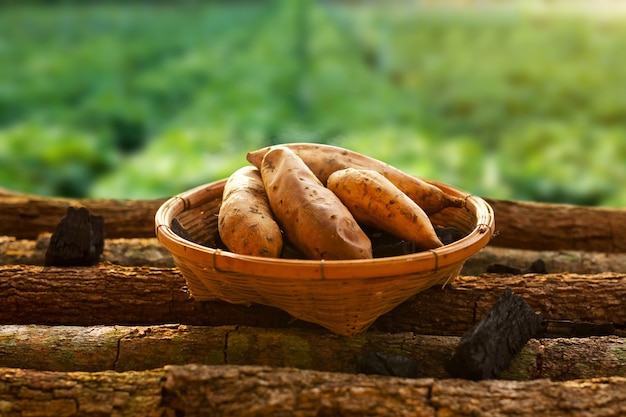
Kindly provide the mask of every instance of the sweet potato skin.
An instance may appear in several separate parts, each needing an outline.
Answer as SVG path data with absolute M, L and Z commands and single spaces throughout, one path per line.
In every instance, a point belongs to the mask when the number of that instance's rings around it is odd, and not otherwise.
M 261 173 L 272 211 L 289 241 L 309 259 L 372 259 L 371 242 L 349 211 L 334 193 L 326 188 L 302 160 L 292 151 L 286 147 L 276 146 L 265 154 L 261 166 Z
M 336 171 L 328 177 L 327 187 L 337 195 L 359 222 L 388 232 L 402 239 L 414 242 L 417 247 L 424 250 L 437 248 L 443 245 L 438 237 L 430 220 L 425 212 L 412 200 L 390 181 L 377 171 L 349 168 L 342 170 Z
M 252 166 L 245 166 L 232 173 L 225 184 L 223 194 L 221 206 L 218 213 L 218 232 L 222 241 L 230 251 L 238 254 L 267 257 L 280 257 L 283 245 L 282 233 L 272 213 L 259 170 Z
M 414 201 L 429 215 L 433 214 L 447 207 L 463 207 L 464 203 L 463 199 L 444 193 L 440 188 L 417 177 L 408 174 L 396 168 L 377 159 L 346 149 L 331 145 L 311 143 L 290 143 L 279 146 L 285 146 L 295 152 L 315 174 L 323 184 L 327 183 L 328 177 L 334 172 L 345 168 L 368 169 L 373 170 L 382 174 Z M 270 146 L 247 153 L 247 160 L 253 165 L 259 167 L 263 157 L 272 147 Z

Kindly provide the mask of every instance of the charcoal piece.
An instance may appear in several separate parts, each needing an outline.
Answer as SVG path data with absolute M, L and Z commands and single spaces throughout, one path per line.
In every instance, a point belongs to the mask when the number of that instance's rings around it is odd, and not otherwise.
M 537 259 L 527 268 L 523 269 L 509 266 L 502 264 L 493 264 L 488 266 L 486 272 L 491 273 L 509 274 L 518 275 L 530 273 L 547 274 L 548 272 L 545 262 L 541 259 Z
M 418 378 L 418 362 L 411 358 L 400 355 L 390 355 L 379 352 L 369 351 L 357 357 L 357 372 L 369 375 L 378 375 L 393 376 L 407 378 Z
M 69 207 L 64 218 L 60 221 L 51 237 L 45 256 L 45 266 L 90 266 L 98 263 L 104 247 L 104 218 L 100 216 L 94 216 L 84 207 L 79 208 Z
M 171 223 L 171 230 L 180 237 L 186 240 L 194 242 L 191 236 L 185 228 L 180 222 L 177 218 L 174 218 Z
M 487 267 L 487 273 L 510 274 L 514 275 L 518 275 L 523 274 L 522 269 L 514 267 L 507 265 L 496 263 L 497 264 L 492 264 Z
M 548 271 L 544 261 L 541 259 L 537 259 L 531 264 L 529 268 L 524 271 L 524 273 L 529 273 L 546 274 L 549 272 Z
M 287 239 L 283 235 L 283 246 L 281 254 L 281 258 L 290 259 L 306 259 L 306 256 Z
M 583 338 L 595 336 L 607 336 L 616 334 L 616 329 L 613 323 L 601 323 L 579 322 L 575 322 L 563 320 L 543 320 L 537 335 L 535 337 L 549 338 L 562 337 Z
M 453 227 L 435 227 L 435 231 L 437 235 L 443 244 L 446 245 L 456 242 L 464 237 L 464 233 L 460 229 Z
M 497 378 L 502 371 L 508 367 L 511 360 L 537 332 L 541 322 L 541 315 L 534 312 L 521 296 L 515 295 L 508 287 L 486 316 L 462 337 L 452 357 L 446 364 L 446 371 L 453 377 L 474 380 Z
M 373 258 L 378 258 L 404 255 L 408 254 L 415 253 L 417 250 L 414 243 L 409 241 L 399 240 L 394 243 L 373 245 L 372 252 Z
M 413 242 L 403 240 L 388 232 L 363 226 L 363 229 L 370 239 L 372 246 L 372 254 L 374 258 L 378 258 L 394 256 L 404 255 L 416 252 L 417 250 Z
M 414 242 L 403 240 L 388 232 L 363 226 L 363 229 L 370 239 L 372 244 L 372 253 L 374 258 L 379 258 L 404 255 L 422 251 L 416 247 Z M 435 231 L 444 245 L 452 243 L 460 239 L 465 236 L 460 229 L 453 227 L 435 227 Z

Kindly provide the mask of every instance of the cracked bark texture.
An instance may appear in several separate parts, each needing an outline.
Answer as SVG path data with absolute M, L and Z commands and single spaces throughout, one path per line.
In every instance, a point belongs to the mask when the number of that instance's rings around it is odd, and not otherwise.
M 116 325 L 177 323 L 195 325 L 243 325 L 263 327 L 287 327 L 320 328 L 315 325 L 297 320 L 281 310 L 261 305 L 241 306 L 219 301 L 211 302 L 196 302 L 184 291 L 185 281 L 176 268 L 124 267 L 111 264 L 101 264 L 97 267 L 63 268 L 18 265 L 0 266 L 0 298 L 4 299 L 0 313 L 0 324 L 101 325 Z M 443 289 L 435 287 L 416 295 L 380 318 L 372 325 L 372 330 L 440 335 L 462 335 L 486 314 L 508 286 L 515 293 L 524 297 L 527 303 L 545 319 L 600 323 L 610 322 L 620 329 L 626 329 L 626 273 L 577 274 L 558 273 L 521 275 L 487 274 L 479 276 L 461 276 Z
M 0 366 L 51 371 L 138 371 L 158 368 L 167 365 L 182 365 L 192 363 L 215 365 L 260 365 L 348 373 L 357 373 L 357 357 L 371 351 L 392 355 L 401 355 L 417 361 L 419 377 L 449 378 L 445 368 L 459 341 L 459 337 L 422 335 L 411 333 L 388 333 L 370 332 L 350 338 L 312 329 L 274 329 L 233 326 L 214 327 L 177 325 L 154 326 L 62 326 L 10 325 L 0 326 Z M 626 339 L 614 336 L 583 338 L 551 338 L 531 339 L 501 375 L 502 379 L 521 380 L 544 378 L 559 380 L 590 378 L 606 376 L 626 376 Z
M 62 373 L 58 372 L 45 372 L 22 369 L 0 368 L 0 414 L 4 417 L 47 416 L 63 417 L 84 416 L 136 416 L 159 417 L 175 416 L 174 411 L 161 408 L 161 381 L 164 376 L 162 370 L 124 373 L 108 372 L 95 373 L 81 372 Z
M 575 250 L 537 250 L 505 248 L 489 245 L 468 259 L 461 272 L 462 275 L 479 275 L 485 273 L 490 265 L 499 264 L 521 269 L 528 268 L 531 263 L 538 259 L 543 260 L 549 272 L 554 273 L 566 272 L 575 273 L 626 272 L 626 253 L 610 253 Z M 101 261 L 123 266 L 175 267 L 173 259 L 167 250 L 154 238 L 120 238 L 116 239 L 106 239 Z M 17 239 L 7 236 L 0 236 L 0 265 L 44 265 L 45 254 L 50 238 L 50 233 L 44 233 L 35 240 Z
M 51 415 L 63 417 L 84 416 L 148 416 L 152 417 L 197 416 L 265 416 L 270 415 L 293 416 L 468 416 L 485 415 L 560 416 L 583 415 L 588 417 L 622 415 L 626 412 L 626 379 L 618 377 L 556 382 L 545 379 L 524 382 L 493 380 L 474 382 L 460 380 L 412 379 L 254 366 L 210 366 L 196 365 L 172 366 L 141 372 L 47 372 L 19 369 L 0 368 L 0 411 L 4 417 Z
M 612 209 L 566 205 L 491 199 L 485 199 L 493 207 L 498 235 L 491 243 L 496 246 L 525 249 L 544 250 L 580 250 L 613 253 L 626 252 L 626 234 L 613 232 L 617 230 L 623 230 L 626 220 L 626 209 Z M 19 194 L 0 189 L 0 217 L 4 221 L 0 225 L 0 235 L 13 236 L 19 239 L 35 239 L 40 233 L 52 232 L 69 206 L 83 206 L 96 215 L 103 215 L 105 219 L 105 237 L 111 238 L 130 237 L 134 238 L 147 237 L 154 237 L 154 217 L 157 210 L 166 199 L 142 200 L 81 199 L 53 198 Z
M 274 415 L 297 416 L 473 416 L 481 415 L 556 416 L 569 416 L 583 413 L 587 416 L 618 415 L 626 411 L 626 380 L 621 378 L 575 381 L 560 383 L 543 380 L 520 382 L 493 380 L 476 383 L 460 380 L 410 379 L 304 371 L 285 368 L 249 367 L 205 367 L 192 365 L 183 367 L 166 367 L 167 375 L 164 385 L 164 405 L 181 411 L 186 415 L 248 415 L 255 416 Z M 200 408 L 205 413 L 197 413 Z

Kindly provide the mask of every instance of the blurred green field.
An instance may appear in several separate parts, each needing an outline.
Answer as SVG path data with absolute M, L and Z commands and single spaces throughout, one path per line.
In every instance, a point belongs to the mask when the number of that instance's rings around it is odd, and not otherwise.
M 74 197 L 148 198 L 168 196 L 225 176 L 246 163 L 245 152 L 279 142 L 314 141 L 344 146 L 381 159 L 415 175 L 447 182 L 475 194 L 490 197 L 613 207 L 626 207 L 626 16 L 538 12 L 516 7 L 490 10 L 427 8 L 408 1 L 392 3 L 360 2 L 349 3 L 279 0 L 250 2 L 102 3 L 0 5 L 0 186 L 21 192 Z

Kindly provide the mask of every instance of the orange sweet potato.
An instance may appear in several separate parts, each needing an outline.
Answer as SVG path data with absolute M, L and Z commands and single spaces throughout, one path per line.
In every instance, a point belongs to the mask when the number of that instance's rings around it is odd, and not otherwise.
M 377 171 L 348 168 L 343 170 L 336 171 L 328 177 L 327 187 L 337 195 L 359 222 L 393 234 L 397 237 L 415 243 L 416 247 L 426 250 L 443 246 L 434 229 L 426 213 L 412 200 L 390 181 Z
M 276 146 L 264 154 L 260 169 L 271 208 L 278 222 L 281 226 L 288 240 L 309 259 L 363 259 L 372 258 L 371 242 L 349 211 L 334 193 L 326 188 L 302 160 L 289 148 L 282 146 Z
M 392 166 L 374 158 L 344 148 L 323 144 L 305 143 L 282 144 L 296 153 L 325 185 L 329 176 L 335 171 L 347 168 L 368 169 L 376 171 L 382 174 L 414 201 L 429 215 L 433 214 L 447 207 L 463 207 L 464 203 L 463 199 L 444 193 L 440 188 L 417 177 L 408 174 Z M 272 147 L 265 147 L 247 154 L 247 160 L 255 166 L 260 167 L 263 157 Z
M 225 184 L 223 194 L 221 206 L 218 213 L 218 232 L 222 241 L 230 251 L 240 254 L 267 257 L 279 257 L 281 253 L 283 244 L 282 234 L 271 210 L 259 170 L 252 166 L 245 166 L 232 173 Z

